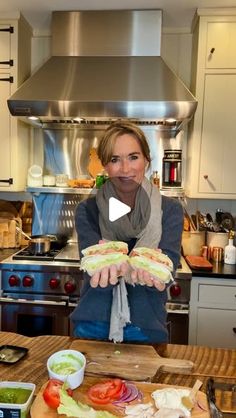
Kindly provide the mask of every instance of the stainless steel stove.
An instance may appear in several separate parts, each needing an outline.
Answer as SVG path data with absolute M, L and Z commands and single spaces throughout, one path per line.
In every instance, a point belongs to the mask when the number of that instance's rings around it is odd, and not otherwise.
M 48 252 L 44 254 L 33 254 L 29 251 L 28 247 L 26 247 L 16 253 L 12 255 L 12 260 L 20 260 L 27 261 L 25 260 L 43 261 L 50 261 L 54 260 L 57 255 L 63 250 L 59 249 L 52 249 Z
M 60 250 L 54 249 L 49 253 L 44 255 L 31 255 L 26 248 L 17 252 L 12 256 L 4 260 L 2 264 L 2 290 L 0 300 L 2 308 L 1 323 L 1 329 L 5 331 L 11 331 L 31 336 L 46 334 L 71 335 L 70 321 L 69 316 L 79 301 L 81 284 L 83 278 L 79 266 L 78 243 L 71 243 Z

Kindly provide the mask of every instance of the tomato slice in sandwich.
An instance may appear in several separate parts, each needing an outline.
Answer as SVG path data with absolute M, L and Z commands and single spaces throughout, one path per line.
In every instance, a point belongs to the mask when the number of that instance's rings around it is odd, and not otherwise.
M 88 392 L 88 396 L 94 403 L 99 404 L 105 404 L 109 403 L 114 400 L 119 398 L 123 392 L 123 383 L 121 379 L 113 379 L 105 382 L 96 384 L 89 388 Z
M 125 254 L 127 253 L 126 249 L 122 249 L 124 248 L 114 250 L 114 248 L 106 248 L 104 249 L 99 250 L 95 249 L 97 250 L 92 250 L 89 252 L 89 256 L 96 255 L 103 255 L 117 253 Z

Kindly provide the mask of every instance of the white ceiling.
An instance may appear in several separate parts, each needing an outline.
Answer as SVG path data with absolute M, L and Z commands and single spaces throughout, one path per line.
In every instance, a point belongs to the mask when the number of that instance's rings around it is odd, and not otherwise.
M 133 9 L 162 9 L 163 13 L 163 24 L 164 28 L 190 28 L 195 11 L 197 8 L 220 7 L 236 7 L 236 0 L 119 0 L 45 0 L 0 0 L 0 12 L 13 12 L 20 11 L 28 21 L 35 31 L 47 31 L 50 29 L 51 11 L 56 10 L 80 10 Z

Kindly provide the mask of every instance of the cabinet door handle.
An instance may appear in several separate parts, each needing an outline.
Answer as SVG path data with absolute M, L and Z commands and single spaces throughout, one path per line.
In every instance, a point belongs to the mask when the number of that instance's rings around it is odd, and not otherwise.
M 13 60 L 11 59 L 12 60 L 4 61 L 0 61 L 0 65 L 6 65 L 13 66 Z
M 10 83 L 13 83 L 14 81 L 13 77 L 11 76 L 7 78 L 0 78 L 0 81 L 6 81 Z
M 2 28 L 1 27 L 0 32 L 7 32 L 14 33 L 14 27 L 11 26 L 6 28 Z
M 215 48 L 213 48 L 215 47 L 211 48 L 210 53 L 213 54 L 215 52 Z
M 208 179 L 208 175 L 206 174 L 202 176 L 205 178 L 203 179 Z
M 233 327 L 233 331 L 236 335 L 236 327 Z
M 13 178 L 8 178 L 10 179 L 0 179 L 0 183 L 7 183 L 10 184 L 8 185 L 13 184 Z

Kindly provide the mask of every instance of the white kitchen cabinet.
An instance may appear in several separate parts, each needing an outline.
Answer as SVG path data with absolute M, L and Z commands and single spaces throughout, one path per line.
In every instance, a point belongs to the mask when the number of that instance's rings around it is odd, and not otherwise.
M 191 286 L 190 310 L 189 327 L 189 344 L 198 345 L 206 345 L 211 347 L 236 348 L 236 279 L 216 278 L 194 277 L 193 276 Z
M 199 9 L 193 33 L 193 50 L 191 90 L 198 100 L 198 107 L 193 119 L 190 124 L 189 135 L 187 147 L 186 195 L 191 198 L 224 199 L 236 199 L 235 166 L 236 145 L 235 134 L 235 122 L 236 72 L 236 8 L 230 9 L 222 9 L 220 17 L 218 9 Z
M 235 134 L 235 106 L 236 84 L 236 74 L 206 74 L 205 78 L 204 101 L 203 118 L 201 140 L 201 154 L 199 172 L 199 192 L 204 193 L 221 194 L 226 193 L 230 195 L 236 193 L 235 174 L 236 139 Z M 217 96 L 221 100 L 216 100 Z M 224 108 L 221 106 L 224 102 Z
M 17 13 L 13 16 L 6 16 L 0 13 L 0 118 L 1 122 L 0 139 L 0 191 L 23 191 L 26 185 L 27 171 L 29 163 L 29 151 L 30 129 L 27 125 L 16 118 L 11 116 L 7 104 L 7 100 L 14 92 L 21 83 L 30 75 L 31 63 L 31 28 L 21 15 Z
M 225 22 L 223 19 L 219 22 L 212 21 L 208 22 L 207 27 L 207 38 L 206 61 L 206 68 L 221 68 L 223 69 L 236 68 L 236 45 L 235 41 L 236 37 L 236 16 L 231 19 Z
M 0 68 L 5 70 L 10 67 L 11 61 L 10 63 L 11 55 L 11 34 L 13 30 L 13 29 L 9 24 L 5 25 L 0 23 Z

